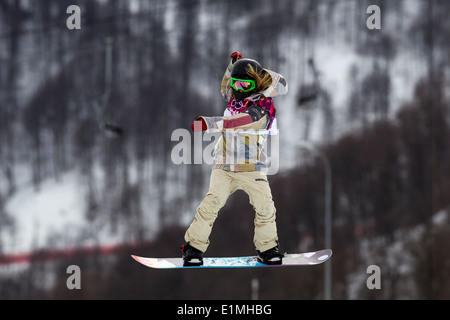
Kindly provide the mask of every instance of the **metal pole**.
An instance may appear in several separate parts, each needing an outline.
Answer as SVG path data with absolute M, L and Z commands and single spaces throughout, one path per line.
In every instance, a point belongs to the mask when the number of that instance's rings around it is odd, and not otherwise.
M 106 51 L 105 58 L 105 95 L 109 95 L 111 91 L 112 77 L 112 50 L 113 38 L 108 36 L 105 40 Z
M 259 282 L 258 278 L 253 278 L 251 281 L 251 300 L 258 300 L 259 298 Z
M 332 242 L 332 214 L 331 210 L 332 200 L 332 176 L 331 167 L 328 159 L 325 154 L 319 151 L 318 154 L 322 161 L 324 165 L 325 171 L 325 214 L 324 218 L 325 226 L 325 247 L 331 250 Z M 328 260 L 325 264 L 324 294 L 324 300 L 331 300 L 331 279 L 332 275 L 331 264 L 331 260 Z
M 326 155 L 309 142 L 305 141 L 306 142 L 302 142 L 302 147 L 307 150 L 319 156 L 324 166 L 325 172 L 325 211 L 324 215 L 325 231 L 325 247 L 330 250 L 332 246 L 332 179 L 332 175 L 331 166 L 329 161 Z M 332 264 L 331 259 L 325 262 L 324 280 L 324 300 L 331 300 L 332 282 L 332 270 L 331 268 Z
M 105 40 L 105 78 L 104 91 L 101 97 L 93 101 L 93 107 L 97 117 L 98 126 L 102 131 L 105 136 L 109 138 L 117 138 L 123 135 L 123 130 L 121 127 L 105 122 L 104 118 L 106 109 L 109 101 L 112 89 L 112 84 L 113 76 L 112 72 L 113 54 L 113 38 L 108 36 Z

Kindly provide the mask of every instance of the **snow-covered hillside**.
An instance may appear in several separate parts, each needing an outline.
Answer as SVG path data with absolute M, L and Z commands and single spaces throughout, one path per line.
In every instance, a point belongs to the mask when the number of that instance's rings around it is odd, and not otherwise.
M 65 1 L 5 1 L 0 9 L 0 255 L 35 251 L 39 249 L 118 244 L 153 240 L 159 230 L 176 226 L 186 227 L 208 189 L 210 166 L 196 164 L 178 165 L 171 162 L 171 151 L 177 143 L 170 138 L 176 129 L 188 129 L 197 115 L 221 115 L 226 104 L 220 93 L 220 82 L 232 52 L 238 50 L 246 57 L 255 58 L 266 68 L 281 73 L 289 83 L 289 94 L 274 98 L 279 131 L 279 170 L 274 182 L 286 181 L 286 185 L 277 184 L 281 213 L 299 210 L 301 226 L 286 226 L 293 233 L 301 230 L 321 246 L 322 216 L 310 210 L 323 210 L 322 164 L 314 166 L 315 150 L 304 151 L 305 144 L 324 151 L 331 146 L 337 145 L 329 154 L 332 168 L 341 168 L 355 160 L 360 166 L 348 169 L 350 175 L 333 180 L 333 204 L 335 227 L 347 225 L 349 229 L 367 219 L 379 219 L 401 229 L 394 231 L 395 237 L 387 242 L 385 235 L 364 238 L 356 249 L 362 264 L 350 269 L 344 290 L 352 300 L 371 295 L 358 291 L 367 277 L 364 269 L 374 255 L 384 260 L 383 283 L 383 298 L 389 298 L 397 288 L 390 281 L 411 276 L 415 257 L 399 254 L 427 235 L 422 222 L 434 213 L 432 226 L 438 227 L 449 223 L 444 177 L 432 196 L 416 196 L 433 183 L 426 172 L 436 179 L 446 176 L 446 165 L 439 162 L 447 156 L 445 139 L 434 145 L 434 138 L 447 135 L 448 115 L 437 119 L 432 117 L 448 113 L 447 99 L 450 95 L 448 25 L 445 13 L 449 7 L 446 1 L 404 0 L 400 1 L 364 0 L 311 1 L 283 0 L 218 1 L 200 0 L 157 0 L 79 1 L 82 12 L 82 30 L 68 30 L 63 22 L 67 17 Z M 380 123 L 393 133 L 393 148 L 399 152 L 383 154 L 385 144 L 376 144 L 370 156 L 371 146 L 349 151 L 370 128 Z M 388 161 L 395 162 L 401 172 L 389 183 L 376 201 L 386 201 L 386 210 L 374 215 L 370 201 L 361 205 L 353 198 L 362 193 L 379 192 L 371 188 L 391 174 Z M 321 90 L 316 98 L 300 106 L 299 99 L 304 90 L 313 87 L 315 79 L 309 64 L 310 58 L 317 69 Z M 367 6 L 380 5 L 382 14 L 382 29 L 370 31 L 366 26 Z M 104 133 L 105 123 L 119 127 L 124 135 L 114 139 Z M 421 212 L 411 216 L 401 210 L 416 199 Z M 396 297 L 415 298 L 416 288 L 403 286 Z M 298 203 L 299 193 L 307 182 L 315 193 Z M 310 178 L 300 175 L 304 163 L 316 175 Z M 292 182 L 285 177 L 298 174 L 306 180 Z M 367 157 L 377 158 L 377 166 L 366 165 Z M 288 245 L 300 241 L 285 235 Z M 391 198 L 403 202 L 389 208 Z M 432 155 L 432 160 L 421 156 L 424 150 Z M 112 54 L 111 69 L 107 63 L 108 52 Z M 431 113 L 423 112 L 423 105 L 430 106 Z M 368 137 L 366 141 L 377 142 L 376 137 Z M 332 158 L 343 153 L 347 158 Z M 375 167 L 383 172 L 368 172 Z

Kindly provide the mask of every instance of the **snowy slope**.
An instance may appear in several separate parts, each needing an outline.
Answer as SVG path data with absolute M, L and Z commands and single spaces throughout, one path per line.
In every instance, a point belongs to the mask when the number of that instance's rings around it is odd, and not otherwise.
M 89 226 L 86 219 L 86 187 L 75 169 L 62 175 L 58 181 L 52 179 L 43 182 L 39 190 L 35 190 L 30 182 L 20 181 L 16 193 L 5 201 L 4 210 L 15 219 L 14 230 L 9 233 L 1 233 L 3 252 L 21 252 L 45 247 L 49 245 L 59 247 L 93 241 L 108 243 L 121 242 L 126 236 L 126 230 L 117 229 L 113 231 L 101 222 Z M 289 95 L 276 98 L 280 133 L 280 171 L 287 170 L 299 164 L 298 152 L 296 147 L 300 145 L 303 119 L 296 102 L 300 87 L 307 78 L 306 62 L 310 53 L 304 48 L 310 43 L 300 35 L 287 32 L 277 40 L 278 52 L 283 56 L 277 70 L 285 76 L 289 83 Z M 338 37 L 329 42 L 329 36 L 319 33 L 314 41 L 314 50 L 315 61 L 321 74 L 322 87 L 330 94 L 336 122 L 335 126 L 334 139 L 347 131 L 347 108 L 350 90 L 349 74 L 352 66 L 363 66 L 361 76 L 370 72 L 373 58 L 357 54 L 351 42 L 342 41 L 347 36 L 338 30 L 333 30 L 332 37 Z M 424 60 L 419 58 L 419 54 L 406 49 L 398 51 L 390 67 L 392 86 L 390 116 L 394 115 L 404 102 L 411 98 L 414 86 L 426 70 Z M 405 16 L 401 21 L 401 30 L 395 29 L 398 25 L 394 17 L 385 11 L 383 28 L 403 32 L 409 28 L 419 11 L 418 1 L 410 0 L 405 8 Z M 320 144 L 323 140 L 322 132 L 324 124 L 319 105 L 313 112 L 311 139 L 314 144 Z M 157 197 L 144 197 L 145 207 L 153 206 L 152 210 L 146 210 L 145 215 L 149 225 L 156 225 L 154 216 L 159 205 Z M 189 190 L 179 190 L 183 187 L 170 180 L 167 184 L 167 201 L 189 194 Z M 174 2 L 170 1 L 166 11 L 165 28 L 171 30 L 176 28 Z M 336 1 L 334 19 L 344 19 L 339 13 L 345 11 L 349 7 L 355 11 L 356 1 L 350 5 L 348 1 Z M 254 45 L 236 37 L 233 42 L 233 49 L 238 49 L 245 53 L 252 52 Z M 251 17 L 241 17 L 228 26 L 237 34 L 244 29 Z M 186 209 L 187 214 L 181 213 L 182 223 L 187 224 L 192 217 L 193 208 L 197 202 L 196 198 L 192 206 Z M 34 70 L 23 73 L 21 83 L 29 83 L 32 74 L 39 73 L 42 66 L 37 66 Z M 200 16 L 201 29 L 206 29 L 210 19 L 204 11 Z M 169 40 L 170 48 L 175 47 L 177 40 L 176 31 Z M 142 2 L 130 1 L 133 13 L 137 11 Z M 326 19 L 322 19 L 318 27 L 324 29 L 331 25 Z M 24 39 L 23 46 L 27 47 L 35 44 Z M 26 97 L 31 96 L 36 87 L 30 87 Z M 206 39 L 200 39 L 201 43 L 207 42 L 206 33 L 199 33 Z M 5 193 L 5 185 L 0 182 L 0 192 Z M 178 173 L 174 171 L 166 175 L 172 177 Z M 225 66 L 228 61 L 219 61 Z M 339 26 L 341 22 L 337 21 L 334 25 Z M 29 172 L 23 175 L 30 177 Z
M 392 295 L 400 299 L 420 299 L 418 292 L 417 285 L 413 279 L 418 279 L 412 274 L 416 271 L 417 257 L 413 257 L 414 247 L 420 247 L 426 232 L 426 226 L 419 225 L 410 229 L 399 230 L 395 233 L 393 241 L 389 242 L 385 237 L 377 237 L 374 239 L 360 239 L 359 254 L 361 261 L 353 272 L 351 272 L 347 279 L 347 291 L 349 299 L 368 299 L 371 294 L 378 299 L 389 299 Z M 367 273 L 367 267 L 374 264 L 380 268 L 381 288 L 378 292 L 367 289 L 366 282 L 368 278 L 372 273 Z M 433 215 L 432 220 L 431 228 L 439 228 L 450 224 L 450 215 L 448 210 L 440 210 Z

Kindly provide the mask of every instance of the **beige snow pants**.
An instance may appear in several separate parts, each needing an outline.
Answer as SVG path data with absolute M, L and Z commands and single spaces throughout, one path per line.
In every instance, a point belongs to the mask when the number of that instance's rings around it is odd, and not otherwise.
M 196 216 L 185 234 L 185 241 L 202 252 L 206 251 L 209 244 L 209 238 L 214 222 L 217 217 L 219 211 L 225 204 L 230 195 L 239 189 L 244 191 L 248 194 L 250 203 L 254 208 L 255 212 L 254 227 L 254 245 L 259 251 L 263 252 L 276 246 L 277 245 L 276 210 L 272 197 L 271 190 L 265 173 L 260 171 L 246 172 L 233 172 L 220 169 L 213 169 L 211 174 L 209 190 L 206 196 L 197 209 Z

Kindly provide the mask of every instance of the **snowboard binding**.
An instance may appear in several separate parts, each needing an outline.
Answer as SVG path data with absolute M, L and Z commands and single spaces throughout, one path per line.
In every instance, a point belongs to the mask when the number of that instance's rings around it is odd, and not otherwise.
M 199 250 L 193 247 L 188 243 L 187 243 L 181 246 L 183 247 L 181 247 L 183 262 L 183 266 L 199 266 L 203 265 L 203 256 L 202 258 L 203 253 Z
M 263 252 L 256 250 L 257 256 L 258 261 L 264 264 L 271 265 L 280 265 L 283 263 L 282 259 L 283 261 L 284 254 L 282 254 L 279 250 L 278 245 L 270 249 Z

